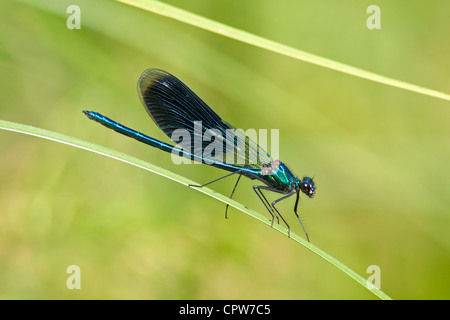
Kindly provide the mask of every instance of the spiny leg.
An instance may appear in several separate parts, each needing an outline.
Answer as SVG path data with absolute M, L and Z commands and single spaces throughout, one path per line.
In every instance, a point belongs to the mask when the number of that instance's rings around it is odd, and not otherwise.
M 274 220 L 275 216 L 277 219 L 277 223 L 279 223 L 279 220 L 277 215 L 273 211 L 269 203 L 260 189 L 265 187 L 263 186 L 254 185 L 253 188 L 255 192 L 268 211 L 272 217 L 271 222 L 271 227 L 273 227 Z
M 266 202 L 265 204 L 263 200 L 263 202 L 268 210 L 271 214 L 272 216 L 276 215 L 278 220 L 278 216 L 281 218 L 287 227 L 288 231 L 288 237 L 290 237 L 290 227 L 289 225 L 280 213 L 275 207 L 275 203 L 276 204 L 281 201 L 292 196 L 296 192 L 294 191 L 288 194 L 285 193 L 276 189 L 271 188 L 267 186 L 258 186 L 254 186 L 254 190 L 256 187 L 261 194 L 264 198 Z M 278 193 L 286 194 L 285 195 L 278 199 L 272 202 L 270 206 L 267 200 L 262 193 L 261 190 L 266 190 Z M 269 206 L 272 210 L 268 209 Z M 272 220 L 272 224 L 273 226 L 273 222 Z M 261 197 L 260 198 L 262 201 Z
M 241 174 L 239 174 L 238 178 L 234 187 L 230 196 L 230 200 L 231 199 L 233 195 L 240 180 L 241 176 Z M 225 216 L 225 218 L 228 219 L 227 215 L 227 211 L 229 206 L 228 202 L 226 205 Z
M 261 190 L 262 189 L 266 189 L 264 188 L 258 188 L 261 195 L 262 196 L 269 207 L 270 209 L 271 207 L 269 201 L 267 199 L 264 194 Z M 271 210 L 273 214 L 274 213 L 276 220 L 277 218 L 277 224 L 279 224 L 279 218 L 277 214 L 272 210 Z M 270 190 L 272 189 L 267 189 Z M 262 187 L 264 187 L 263 185 Z
M 300 223 L 306 236 L 308 242 L 310 242 L 308 234 L 298 214 L 297 215 L 297 211 L 299 200 L 299 190 L 297 193 L 296 201 L 294 209 L 294 212 Z
M 230 200 L 233 195 L 239 181 L 241 176 L 241 170 L 238 170 L 238 171 L 231 173 L 219 178 L 202 185 L 187 185 L 190 187 L 194 187 L 201 188 L 208 185 L 235 174 L 239 174 L 239 176 L 231 194 L 230 198 Z M 228 219 L 227 214 L 227 212 L 229 205 L 228 203 L 226 206 L 225 214 L 225 218 Z
M 288 237 L 290 237 L 290 227 L 286 221 L 283 217 L 275 207 L 275 203 L 276 204 L 281 201 L 292 196 L 295 192 L 293 192 L 291 193 L 286 195 L 272 202 L 271 207 L 272 205 L 272 207 L 280 217 L 283 221 L 284 222 L 288 229 Z
M 190 187 L 194 187 L 201 188 L 218 181 L 222 179 L 226 178 L 237 173 L 240 173 L 240 171 L 235 171 L 237 172 L 234 172 L 219 178 L 202 185 L 187 185 Z

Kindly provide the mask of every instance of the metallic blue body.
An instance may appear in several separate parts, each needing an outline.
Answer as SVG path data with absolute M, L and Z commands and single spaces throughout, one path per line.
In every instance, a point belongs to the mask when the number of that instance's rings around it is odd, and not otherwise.
M 276 208 L 275 204 L 295 194 L 297 195 L 294 211 L 309 241 L 308 235 L 297 213 L 300 191 L 312 199 L 316 189 L 313 179 L 306 177 L 302 179 L 295 177 L 285 164 L 279 160 L 275 160 L 265 151 L 247 137 L 242 135 L 237 137 L 237 142 L 243 150 L 246 146 L 244 164 L 237 164 L 203 158 L 193 149 L 189 152 L 136 131 L 94 111 L 83 111 L 87 117 L 117 132 L 164 151 L 182 155 L 190 159 L 231 172 L 228 176 L 234 174 L 239 174 L 238 182 L 241 175 L 245 176 L 253 180 L 261 181 L 266 186 L 253 186 L 254 190 L 272 216 L 272 225 L 275 218 L 282 218 L 288 229 L 288 236 L 290 232 L 290 227 Z M 208 129 L 216 129 L 225 137 L 226 131 L 234 128 L 217 114 L 181 81 L 172 75 L 164 71 L 156 69 L 148 69 L 141 76 L 138 83 L 138 89 L 142 103 L 153 120 L 164 133 L 170 138 L 176 129 L 184 129 L 194 136 L 201 134 Z M 281 198 L 269 203 L 262 190 L 283 194 Z M 202 125 L 201 132 L 193 125 L 199 121 Z M 200 152 L 204 149 L 206 145 L 200 144 Z M 224 140 L 222 141 L 230 146 L 230 141 Z M 249 161 L 257 159 L 256 163 Z M 231 196 L 236 188 L 236 183 Z M 233 140 L 233 149 L 235 141 Z

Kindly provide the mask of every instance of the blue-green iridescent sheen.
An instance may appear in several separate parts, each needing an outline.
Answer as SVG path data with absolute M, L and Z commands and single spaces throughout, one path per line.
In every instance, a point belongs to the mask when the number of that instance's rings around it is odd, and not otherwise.
M 289 235 L 290 227 L 275 207 L 276 203 L 297 193 L 297 198 L 294 211 L 302 226 L 308 240 L 308 235 L 297 213 L 297 209 L 300 191 L 312 198 L 316 189 L 313 179 L 306 177 L 302 179 L 296 178 L 284 163 L 274 159 L 254 141 L 237 131 L 234 140 L 225 139 L 228 130 L 237 130 L 231 125 L 225 121 L 189 88 L 181 81 L 171 74 L 159 69 L 147 69 L 141 76 L 138 82 L 138 91 L 142 104 L 158 127 L 170 138 L 176 129 L 183 129 L 194 137 L 202 136 L 206 131 L 212 129 L 217 130 L 223 144 L 223 159 L 205 159 L 203 152 L 209 143 L 203 142 L 198 145 L 192 144 L 192 148 L 188 151 L 158 140 L 123 125 L 94 111 L 83 111 L 87 117 L 117 132 L 164 151 L 182 155 L 195 161 L 203 163 L 262 182 L 266 186 L 253 186 L 253 188 L 271 215 L 273 224 L 274 219 L 280 217 L 287 226 Z M 226 153 L 230 150 L 234 151 L 235 158 L 237 149 L 244 150 L 242 162 L 226 163 Z M 279 193 L 284 196 L 273 202 L 269 203 L 261 190 Z M 196 126 L 196 122 L 201 124 L 200 129 Z

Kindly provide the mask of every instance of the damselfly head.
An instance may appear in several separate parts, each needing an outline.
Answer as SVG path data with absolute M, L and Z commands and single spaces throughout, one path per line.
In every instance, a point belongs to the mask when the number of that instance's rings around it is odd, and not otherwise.
M 309 197 L 312 199 L 315 194 L 316 189 L 315 184 L 312 178 L 306 177 L 304 177 L 303 180 L 298 179 L 298 182 L 300 190 Z

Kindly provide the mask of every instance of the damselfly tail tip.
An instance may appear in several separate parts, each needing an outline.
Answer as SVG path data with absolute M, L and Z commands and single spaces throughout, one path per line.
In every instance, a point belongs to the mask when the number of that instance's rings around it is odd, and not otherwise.
M 90 119 L 92 119 L 91 111 L 85 110 L 81 111 Z

